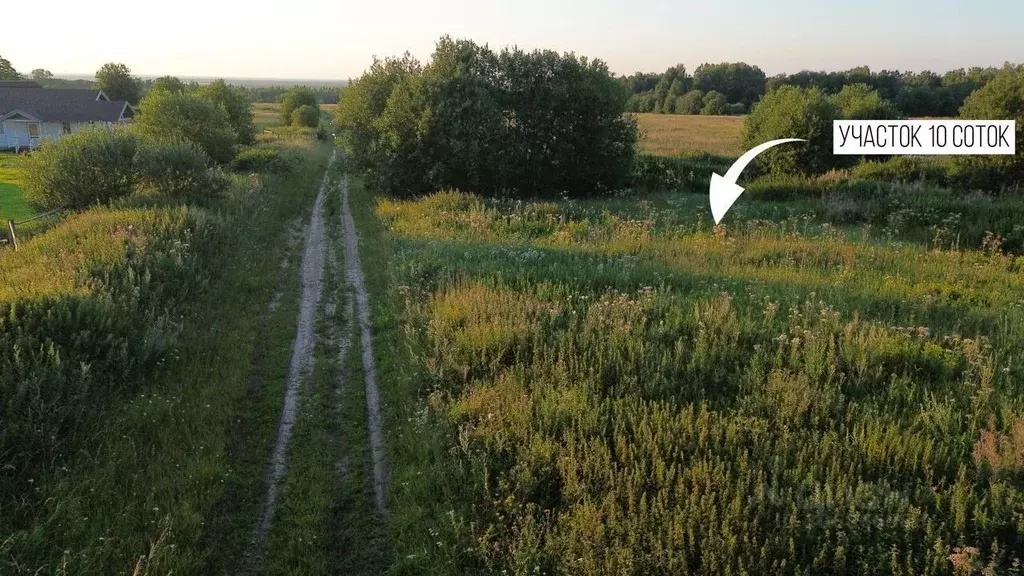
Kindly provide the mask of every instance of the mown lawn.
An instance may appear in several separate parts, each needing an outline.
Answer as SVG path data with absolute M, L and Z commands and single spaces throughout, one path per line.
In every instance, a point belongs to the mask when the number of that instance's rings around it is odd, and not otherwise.
M 35 212 L 23 199 L 20 184 L 20 174 L 17 167 L 18 157 L 8 154 L 0 154 L 0 222 L 6 223 L 7 220 L 20 220 L 32 216 Z
M 682 115 L 644 113 L 636 115 L 641 129 L 641 148 L 648 153 L 665 156 L 677 156 L 682 153 L 695 152 L 707 152 L 715 155 L 738 157 L 743 151 L 741 145 L 741 132 L 744 116 L 716 116 Z

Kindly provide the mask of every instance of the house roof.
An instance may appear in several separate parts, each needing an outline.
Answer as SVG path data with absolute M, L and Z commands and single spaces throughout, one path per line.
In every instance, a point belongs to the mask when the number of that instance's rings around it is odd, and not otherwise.
M 117 122 L 122 118 L 130 115 L 131 110 L 125 101 L 109 101 L 104 93 L 97 89 L 46 89 L 33 82 L 2 82 L 0 86 L 0 120 L 16 111 L 44 122 Z

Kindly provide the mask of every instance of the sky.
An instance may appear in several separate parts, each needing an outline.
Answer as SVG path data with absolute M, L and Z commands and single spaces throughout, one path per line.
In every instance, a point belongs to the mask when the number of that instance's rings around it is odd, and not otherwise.
M 311 0 L 290 3 L 277 0 L 178 0 L 174 2 L 140 2 L 121 9 L 78 0 L 48 0 L 45 11 L 61 16 L 38 24 L 1 27 L 0 54 L 24 74 L 41 67 L 56 73 L 91 73 L 107 61 L 125 62 L 135 74 L 226 77 L 340 79 L 359 77 L 374 56 L 399 55 L 407 50 L 422 60 L 428 60 L 436 40 L 445 34 L 498 48 L 515 45 L 525 49 L 548 48 L 603 59 L 613 72 L 660 71 L 681 62 L 691 71 L 704 62 L 743 61 L 759 66 L 769 75 L 806 69 L 840 70 L 867 64 L 873 70 L 887 69 L 944 71 L 952 68 L 999 65 L 1005 61 L 1024 62 L 1024 1 L 1018 0 L 556 0 L 500 0 L 373 1 Z

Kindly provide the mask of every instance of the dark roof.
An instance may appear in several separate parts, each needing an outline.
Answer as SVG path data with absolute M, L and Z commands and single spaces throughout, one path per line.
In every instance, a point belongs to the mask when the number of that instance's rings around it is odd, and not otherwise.
M 14 86 L 0 84 L 0 118 L 15 110 L 28 114 L 40 121 L 65 122 L 116 122 L 122 118 L 122 112 L 126 110 L 126 103 L 122 101 L 97 100 L 101 93 L 98 89 L 47 89 L 36 86 L 27 86 L 23 84 Z

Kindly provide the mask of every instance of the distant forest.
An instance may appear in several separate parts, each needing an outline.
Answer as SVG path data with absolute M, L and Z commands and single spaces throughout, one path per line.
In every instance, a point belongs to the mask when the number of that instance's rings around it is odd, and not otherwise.
M 818 88 L 828 94 L 837 94 L 844 86 L 862 84 L 874 89 L 883 98 L 893 102 L 902 114 L 912 117 L 956 116 L 968 94 L 985 85 L 1002 68 L 996 67 L 977 67 L 953 70 L 940 74 L 929 71 L 917 72 L 886 70 L 875 72 L 864 66 L 836 72 L 806 71 L 769 77 L 758 67 L 740 62 L 734 63 L 701 64 L 690 76 L 682 64 L 668 68 L 664 73 L 637 73 L 619 79 L 631 94 L 627 107 L 629 111 L 674 114 L 744 114 L 767 92 L 784 85 Z M 1017 68 L 1021 66 L 1007 63 L 1003 67 Z
M 252 102 L 271 103 L 280 102 L 284 94 L 297 85 L 272 85 L 260 86 L 235 84 L 237 88 L 243 92 Z M 88 79 L 68 79 L 56 77 L 44 70 L 34 70 L 30 77 L 44 87 L 58 89 L 91 88 L 99 86 L 97 81 Z M 315 95 L 321 104 L 337 104 L 342 86 L 304 86 Z M 144 95 L 152 86 L 156 79 L 145 79 L 139 78 L 140 94 Z M 199 85 L 200 82 L 192 81 L 185 84 Z M 228 84 L 232 84 L 232 80 L 226 80 Z

